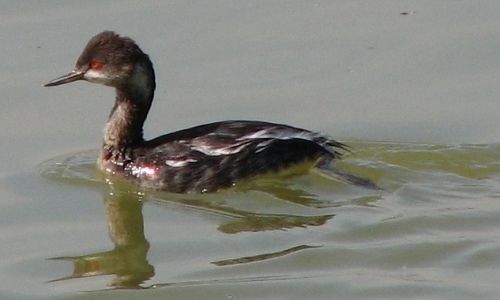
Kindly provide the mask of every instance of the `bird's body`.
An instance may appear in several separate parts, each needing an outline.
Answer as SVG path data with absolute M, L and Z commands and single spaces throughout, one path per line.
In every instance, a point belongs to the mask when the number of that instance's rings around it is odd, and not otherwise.
M 133 147 L 101 155 L 100 165 L 103 170 L 121 173 L 144 187 L 167 190 L 171 192 L 211 192 L 221 188 L 230 186 L 239 180 L 266 173 L 281 170 L 301 162 L 318 160 L 322 156 L 339 157 L 340 153 L 330 147 L 343 147 L 342 145 L 331 141 L 318 134 L 287 126 L 255 121 L 225 121 L 195 127 L 165 135 L 143 143 L 140 147 Z
M 78 80 L 84 80 L 114 87 L 116 91 L 116 100 L 105 128 L 103 142 L 97 164 L 102 171 L 124 177 L 143 187 L 177 193 L 210 192 L 231 186 L 240 180 L 271 172 L 279 171 L 300 163 L 309 162 L 323 168 L 331 161 L 340 157 L 346 146 L 324 135 L 310 131 L 285 125 L 255 121 L 225 121 L 202 125 L 164 135 L 149 141 L 143 139 L 143 125 L 152 103 L 155 87 L 155 77 L 153 67 L 149 58 L 132 40 L 109 31 L 105 31 L 92 38 L 85 48 L 72 72 L 50 82 L 45 86 L 54 86 Z M 337 175 L 350 182 L 367 186 L 374 185 L 369 181 L 332 170 Z

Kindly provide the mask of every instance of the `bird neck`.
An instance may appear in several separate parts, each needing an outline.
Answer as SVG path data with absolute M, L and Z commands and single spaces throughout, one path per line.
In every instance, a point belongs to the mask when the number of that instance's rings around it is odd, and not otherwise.
M 144 142 L 143 135 L 143 126 L 153 100 L 155 87 L 155 77 L 151 62 L 146 55 L 145 60 L 136 64 L 129 79 L 122 85 L 116 87 L 116 97 L 115 104 L 111 111 L 109 118 L 104 130 L 103 149 L 109 149 L 105 152 L 123 151 L 126 149 L 139 146 Z

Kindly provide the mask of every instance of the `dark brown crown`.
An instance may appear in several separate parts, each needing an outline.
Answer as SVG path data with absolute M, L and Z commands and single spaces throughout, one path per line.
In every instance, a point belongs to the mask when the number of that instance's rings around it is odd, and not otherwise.
M 98 61 L 107 64 L 119 65 L 123 64 L 136 62 L 147 56 L 131 38 L 120 36 L 112 31 L 104 31 L 93 37 L 87 44 L 77 62 L 77 68 L 86 65 L 92 61 Z

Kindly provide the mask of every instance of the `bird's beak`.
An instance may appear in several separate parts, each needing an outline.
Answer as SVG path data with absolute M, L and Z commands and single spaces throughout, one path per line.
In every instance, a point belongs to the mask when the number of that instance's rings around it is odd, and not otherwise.
M 86 72 L 82 71 L 74 70 L 69 73 L 60 77 L 57 78 L 44 85 L 46 87 L 55 86 L 72 82 L 79 80 L 82 80 Z

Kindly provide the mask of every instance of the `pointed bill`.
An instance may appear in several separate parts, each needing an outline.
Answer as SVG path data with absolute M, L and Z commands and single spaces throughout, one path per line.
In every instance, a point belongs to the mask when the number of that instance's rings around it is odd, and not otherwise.
M 76 70 L 74 70 L 69 73 L 60 77 L 57 78 L 44 85 L 46 87 L 55 86 L 72 82 L 83 79 L 83 77 L 85 74 L 85 72 Z

